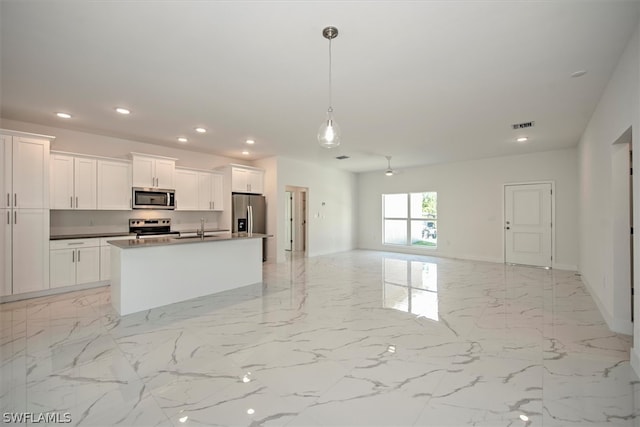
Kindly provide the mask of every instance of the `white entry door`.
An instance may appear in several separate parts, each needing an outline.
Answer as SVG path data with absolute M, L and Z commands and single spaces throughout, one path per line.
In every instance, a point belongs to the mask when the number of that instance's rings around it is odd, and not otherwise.
M 546 267 L 552 267 L 552 187 L 551 183 L 529 184 L 505 185 L 505 262 L 510 263 Z

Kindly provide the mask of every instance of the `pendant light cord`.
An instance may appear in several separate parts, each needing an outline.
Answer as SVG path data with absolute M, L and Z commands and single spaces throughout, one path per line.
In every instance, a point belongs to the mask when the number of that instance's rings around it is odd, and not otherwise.
M 331 43 L 332 39 L 330 37 L 329 40 L 329 112 L 332 112 L 332 62 Z

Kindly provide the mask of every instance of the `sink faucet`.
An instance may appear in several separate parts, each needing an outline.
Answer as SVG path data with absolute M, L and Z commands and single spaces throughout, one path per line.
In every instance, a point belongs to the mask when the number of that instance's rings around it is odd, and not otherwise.
M 200 229 L 196 232 L 199 237 L 204 238 L 205 234 L 204 226 L 205 220 L 206 219 L 202 218 L 200 220 Z

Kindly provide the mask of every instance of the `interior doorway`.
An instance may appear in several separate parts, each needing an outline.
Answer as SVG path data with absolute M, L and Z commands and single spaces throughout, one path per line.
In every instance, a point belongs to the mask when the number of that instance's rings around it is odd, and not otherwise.
M 633 200 L 633 149 L 631 128 L 628 128 L 612 146 L 611 157 L 611 185 L 610 194 L 612 218 L 612 271 L 614 315 L 617 320 L 619 330 L 628 330 L 632 329 L 634 305 L 634 277 Z
M 285 240 L 285 250 L 291 254 L 302 255 L 306 254 L 308 243 L 308 232 L 307 228 L 308 220 L 307 214 L 308 196 L 308 188 L 292 186 L 286 186 L 285 191 Z
M 553 242 L 552 226 L 553 210 L 553 184 L 549 182 L 537 183 L 509 184 L 504 187 L 505 224 L 504 228 L 505 248 L 505 262 L 511 264 L 518 264 L 548 268 L 552 268 Z
M 293 191 L 285 191 L 285 222 L 284 226 L 285 230 L 285 251 L 292 251 L 293 247 Z

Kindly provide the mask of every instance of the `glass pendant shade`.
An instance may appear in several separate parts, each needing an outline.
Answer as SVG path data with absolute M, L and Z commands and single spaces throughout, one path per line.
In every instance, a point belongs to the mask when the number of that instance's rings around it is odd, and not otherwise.
M 333 118 L 332 113 L 330 108 L 327 114 L 327 118 L 325 122 L 323 122 L 319 129 L 318 134 L 318 141 L 321 146 L 325 148 L 333 148 L 339 146 L 341 138 L 340 129 L 338 125 Z

